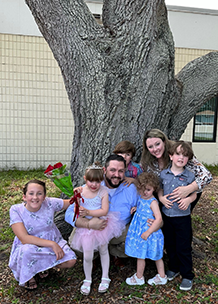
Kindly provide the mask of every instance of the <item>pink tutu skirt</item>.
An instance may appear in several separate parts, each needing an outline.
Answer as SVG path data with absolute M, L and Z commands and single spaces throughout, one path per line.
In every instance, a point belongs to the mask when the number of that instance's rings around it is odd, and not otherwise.
M 83 228 L 76 228 L 76 229 L 70 244 L 74 249 L 82 252 L 84 251 L 93 250 L 98 251 L 98 249 L 101 245 L 108 244 L 111 239 L 115 237 L 116 238 L 120 236 L 125 228 L 125 224 L 124 222 L 120 220 L 120 214 L 117 212 L 110 212 L 105 216 L 101 217 L 101 219 L 107 219 L 107 225 L 102 231 L 98 230 Z

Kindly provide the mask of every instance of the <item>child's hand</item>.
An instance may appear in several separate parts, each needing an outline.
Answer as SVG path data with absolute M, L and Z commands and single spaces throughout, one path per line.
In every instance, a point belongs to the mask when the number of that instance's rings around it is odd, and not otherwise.
M 145 240 L 147 240 L 147 239 L 150 235 L 148 231 L 144 231 L 146 232 L 142 233 L 141 238 Z
M 59 260 L 63 258 L 65 254 L 62 248 L 55 242 L 53 242 L 52 249 L 56 255 L 57 260 Z
M 79 215 L 82 216 L 87 216 L 89 212 L 88 213 L 89 210 L 81 206 L 79 208 Z
M 163 196 L 162 196 L 160 200 L 163 205 L 168 209 L 172 208 L 173 204 L 167 197 L 169 196 L 167 195 Z
M 133 182 L 134 184 L 134 178 L 126 177 L 125 176 L 123 183 L 125 186 L 126 184 L 128 188 Z
M 132 207 L 130 213 L 133 214 L 136 210 L 137 208 L 136 207 Z
M 77 193 L 82 193 L 83 187 L 81 186 L 74 188 L 74 191 L 77 191 Z
M 177 202 L 178 204 L 179 209 L 182 210 L 187 210 L 191 202 L 190 198 L 189 197 L 187 198 L 182 199 Z

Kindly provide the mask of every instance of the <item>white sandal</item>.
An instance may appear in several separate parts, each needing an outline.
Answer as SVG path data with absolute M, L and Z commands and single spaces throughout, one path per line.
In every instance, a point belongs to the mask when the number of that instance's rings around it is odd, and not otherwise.
M 108 278 L 103 278 L 102 277 L 101 282 L 99 286 L 98 291 L 99 293 L 103 293 L 107 292 L 107 291 L 109 287 L 110 281 L 112 281 Z
M 89 295 L 92 281 L 88 280 L 84 280 L 83 283 L 83 284 L 80 289 L 81 294 L 89 296 L 87 295 Z M 90 285 L 88 285 L 88 286 L 84 284 L 85 283 L 90 283 Z

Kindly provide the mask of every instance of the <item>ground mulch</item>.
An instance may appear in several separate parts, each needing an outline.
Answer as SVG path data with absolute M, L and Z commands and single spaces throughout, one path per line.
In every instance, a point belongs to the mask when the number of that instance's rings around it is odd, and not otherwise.
M 114 303 L 118 304 L 131 303 L 209 303 L 218 303 L 218 245 L 214 240 L 214 232 L 218 232 L 218 186 L 217 188 L 218 177 L 215 177 L 212 182 L 204 191 L 200 200 L 193 213 L 193 260 L 195 276 L 193 288 L 190 292 L 183 292 L 179 290 L 179 285 L 181 281 L 181 276 L 163 286 L 152 287 L 147 284 L 140 286 L 129 286 L 125 283 L 125 279 L 136 271 L 136 260 L 131 258 L 125 259 L 125 266 L 121 268 L 116 266 L 111 262 L 110 273 L 111 282 L 109 291 L 104 294 L 99 294 L 97 290 L 100 282 L 101 272 L 100 262 L 97 258 L 94 264 L 92 289 L 89 296 L 84 296 L 80 294 L 80 289 L 81 283 L 84 278 L 82 266 L 82 262 L 79 258 L 74 269 L 57 271 L 52 269 L 48 278 L 42 279 L 37 278 L 38 283 L 38 287 L 35 291 L 30 291 L 18 286 L 8 266 L 10 248 L 0 252 L 0 304 L 23 303 L 56 303 Z M 148 260 L 146 265 L 145 276 L 146 280 L 152 277 L 156 274 L 156 270 L 154 262 Z M 164 260 L 167 266 L 167 256 L 164 254 Z

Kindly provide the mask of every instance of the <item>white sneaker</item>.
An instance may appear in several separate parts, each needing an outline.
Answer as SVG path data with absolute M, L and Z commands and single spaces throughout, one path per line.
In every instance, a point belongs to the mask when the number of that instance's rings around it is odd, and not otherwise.
M 136 274 L 136 273 L 131 277 L 126 279 L 126 283 L 129 285 L 141 285 L 145 284 L 145 281 L 143 275 L 142 278 L 139 279 Z
M 151 285 L 163 285 L 167 283 L 167 278 L 166 274 L 164 278 L 162 278 L 158 273 L 156 276 L 148 280 L 148 284 Z

